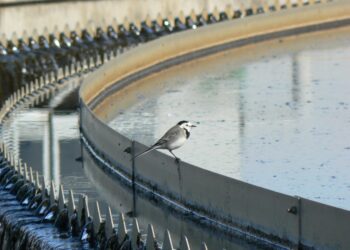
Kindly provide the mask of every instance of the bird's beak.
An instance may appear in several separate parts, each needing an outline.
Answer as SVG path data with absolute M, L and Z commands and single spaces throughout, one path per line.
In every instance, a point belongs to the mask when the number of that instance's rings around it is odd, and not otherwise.
M 192 127 L 196 127 L 198 126 L 192 125 L 190 126 Z

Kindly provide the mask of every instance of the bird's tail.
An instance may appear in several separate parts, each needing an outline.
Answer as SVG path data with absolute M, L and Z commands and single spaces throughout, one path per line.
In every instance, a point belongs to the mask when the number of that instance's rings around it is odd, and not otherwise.
M 154 150 L 160 147 L 153 146 L 140 153 L 134 156 L 132 159 L 133 160 L 141 156 Z

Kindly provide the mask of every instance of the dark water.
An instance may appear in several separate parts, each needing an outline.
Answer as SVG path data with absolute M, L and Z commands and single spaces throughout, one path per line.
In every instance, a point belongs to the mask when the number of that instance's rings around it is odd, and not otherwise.
M 349 28 L 341 30 L 321 33 L 251 46 L 241 52 L 233 50 L 205 60 L 200 60 L 176 67 L 139 82 L 138 88 L 131 88 L 114 99 L 118 101 L 118 109 L 114 120 L 109 123 L 112 127 L 129 137 L 149 145 L 153 144 L 166 130 L 181 120 L 189 120 L 198 124 L 192 133 L 189 141 L 174 153 L 183 160 L 212 171 L 270 189 L 292 195 L 297 195 L 350 210 L 350 138 L 349 127 L 350 123 L 349 80 L 350 56 L 350 35 Z

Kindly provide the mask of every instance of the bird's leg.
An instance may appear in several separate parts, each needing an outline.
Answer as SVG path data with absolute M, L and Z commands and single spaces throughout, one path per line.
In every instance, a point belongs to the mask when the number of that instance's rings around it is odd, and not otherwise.
M 172 151 L 173 150 L 169 150 L 169 151 L 175 158 L 176 163 L 179 163 L 180 162 L 180 158 L 177 157 Z

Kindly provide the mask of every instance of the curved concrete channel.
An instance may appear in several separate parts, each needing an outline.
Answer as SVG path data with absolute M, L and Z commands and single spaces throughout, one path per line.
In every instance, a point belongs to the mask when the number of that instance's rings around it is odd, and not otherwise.
M 75 65 L 59 65 L 61 72 L 55 72 L 55 70 L 47 72 L 43 71 L 41 76 L 35 78 L 33 82 L 28 82 L 27 85 L 20 88 L 6 100 L 1 111 L 1 118 L 6 120 L 9 116 L 11 118 L 12 115 L 17 116 L 14 112 L 19 109 L 20 110 L 22 105 L 36 105 L 46 101 L 45 99 L 50 95 L 52 89 L 54 94 L 56 87 L 62 83 L 61 80 L 48 84 L 47 80 L 51 81 L 53 78 L 57 80 L 63 75 L 72 74 L 72 71 L 81 73 L 81 70 L 87 68 L 92 67 L 92 64 L 97 65 L 109 58 L 109 53 L 112 51 L 106 51 L 105 54 L 100 54 L 99 57 L 100 61 L 96 61 L 96 57 L 92 59 L 83 57 L 83 60 L 79 59 Z M 64 249 L 68 249 L 78 247 L 80 241 L 76 238 L 71 240 L 66 241 L 64 240 L 60 243 L 52 240 L 52 241 L 42 237 L 39 229 L 37 235 L 34 230 L 32 234 L 28 232 L 28 228 L 22 225 L 20 228 L 20 238 L 16 237 L 17 231 L 11 226 L 17 222 L 12 220 L 16 216 L 10 216 L 11 220 L 6 222 L 6 232 L 4 235 L 2 243 L 6 245 L 6 247 L 19 246 L 24 247 L 47 248 L 55 248 L 60 247 Z M 13 145 L 12 142 L 6 139 L 6 133 L 9 132 L 11 141 L 11 131 L 5 131 L 14 126 L 9 121 L 9 124 L 2 127 L 4 133 L 3 134 L 5 143 L 3 146 L 3 153 L 6 159 L 4 163 L 12 165 L 15 169 L 16 177 L 19 181 L 24 183 L 22 177 L 26 179 L 25 174 L 21 173 L 21 171 L 26 171 L 27 167 L 22 162 L 22 157 L 18 151 L 18 145 Z M 34 184 L 37 189 L 38 195 L 41 193 L 42 199 L 46 195 L 40 190 L 45 190 L 46 184 L 51 181 L 51 187 L 47 189 L 51 192 L 48 197 L 52 206 L 56 204 L 56 199 L 58 199 L 58 206 L 61 206 L 60 211 L 65 202 L 62 188 L 60 190 L 59 198 L 54 193 L 55 188 L 52 183 L 60 184 L 59 180 L 54 177 L 58 169 L 53 169 L 54 183 L 49 176 L 47 180 L 47 173 L 44 172 L 50 171 L 45 164 L 51 165 L 55 162 L 44 162 L 43 171 L 44 177 L 41 182 L 38 177 L 38 173 L 36 173 L 36 179 L 30 178 L 30 183 Z M 125 228 L 121 227 L 120 223 L 124 223 L 119 215 L 119 224 L 118 232 L 119 244 L 130 244 L 127 242 L 136 242 L 137 235 L 139 234 L 137 226 L 135 230 L 135 226 L 138 222 L 134 220 L 131 233 L 132 235 L 128 236 Z M 22 57 L 33 56 L 32 52 L 28 49 L 31 52 L 25 51 L 24 54 L 22 50 L 18 57 L 13 55 L 16 46 L 9 42 L 8 47 L 10 54 L 6 54 L 6 50 L 3 46 L 1 49 L 7 59 L 15 59 L 16 65 L 22 66 Z M 100 224 L 106 227 L 106 234 L 108 229 L 108 235 L 111 235 L 111 232 L 113 224 L 112 217 L 107 215 L 111 212 L 107 212 L 106 220 L 105 224 Z M 166 232 L 163 239 L 164 242 L 163 249 L 172 249 L 170 234 Z M 32 78 L 32 71 L 29 71 L 29 77 L 17 76 L 13 78 L 21 81 L 19 82 L 14 81 L 15 85 L 13 86 L 17 89 L 16 84 Z M 32 215 L 34 220 L 27 220 L 26 223 L 30 224 L 44 221 L 43 217 L 36 218 L 35 215 L 28 211 L 28 216 Z M 53 238 L 60 238 L 61 233 L 50 225 L 48 225 L 47 229 L 52 228 L 52 232 Z M 96 230 L 99 230 L 99 220 L 96 220 L 101 216 L 96 213 L 96 208 L 93 215 Z M 150 238 L 152 234 L 148 233 L 147 240 L 148 248 L 155 246 L 156 243 L 153 244 L 154 239 Z M 85 214 L 84 209 L 88 209 L 87 206 L 80 206 L 80 202 L 79 200 L 78 212 L 80 216 L 80 213 Z M 68 202 L 68 207 L 74 207 L 74 200 L 70 199 Z M 181 28 L 176 24 L 174 28 L 176 29 L 185 29 L 190 28 L 183 25 Z M 50 54 L 51 52 L 56 53 L 57 51 L 44 50 L 43 54 Z M 6 60 L 1 63 L 5 63 L 5 73 L 9 73 L 12 74 L 6 66 Z M 93 232 L 88 238 L 88 243 L 94 245 L 89 237 L 95 236 Z M 55 105 L 56 99 L 61 99 L 56 96 L 50 105 Z M 73 234 L 73 228 L 68 230 L 68 235 Z M 69 214 L 74 216 L 74 212 L 70 208 Z M 86 214 L 83 221 L 81 225 L 83 225 L 86 221 Z M 129 240 L 125 241 L 127 237 L 131 237 L 132 241 Z M 22 211 L 24 209 L 20 204 L 18 204 Z M 44 218 L 50 214 L 46 214 L 46 206 Z M 128 44 L 132 46 L 132 43 L 129 39 Z M 19 138 L 14 138 L 15 144 Z M 18 40 L 21 42 L 23 47 L 23 39 Z M 42 35 L 39 39 L 45 39 Z M 6 183 L 11 180 L 10 179 L 6 179 Z M 135 37 L 130 39 L 135 41 Z M 100 239 L 97 244 L 101 244 Z M 83 247 L 88 248 L 88 244 Z M 89 220 L 87 220 L 87 225 L 89 224 Z M 56 39 L 53 34 L 52 38 Z M 69 52 L 65 55 L 69 56 Z M 10 236 L 10 240 L 8 240 L 8 236 Z M 84 234 L 81 237 L 85 238 Z M 63 94 L 58 93 L 59 96 Z M 6 215 L 3 219 L 7 218 Z M 87 243 L 84 239 L 83 242 Z M 48 233 L 48 230 L 44 231 Z
M 274 192 L 218 175 L 184 162 L 176 165 L 170 157 L 155 151 L 134 162 L 130 161 L 132 153 L 144 150 L 146 146 L 133 141 L 108 127 L 107 123 L 111 118 L 111 112 L 118 104 L 115 99 L 119 90 L 129 88 L 136 81 L 183 62 L 215 53 L 230 48 L 238 48 L 253 43 L 326 29 L 349 25 L 349 17 L 345 12 L 346 2 L 338 2 L 323 9 L 319 6 L 312 7 L 282 15 L 271 15 L 267 20 L 262 16 L 252 17 L 248 22 L 236 23 L 234 31 L 227 22 L 217 25 L 215 31 L 209 28 L 196 31 L 191 34 L 180 34 L 168 39 L 163 39 L 133 50 L 105 66 L 103 74 L 98 72 L 87 79 L 80 90 L 83 140 L 90 154 L 94 156 L 104 170 L 127 181 L 135 197 L 146 197 L 181 213 L 191 212 L 193 221 L 207 223 L 218 231 L 222 230 L 232 235 L 235 230 L 277 247 L 299 245 L 300 247 L 315 246 L 322 248 L 331 245 L 335 247 L 339 244 L 344 247 L 349 244 L 344 236 L 347 229 L 346 223 L 340 226 L 337 218 L 342 217 L 341 221 L 349 221 L 349 212 L 299 197 L 295 197 Z M 138 205 L 134 198 L 130 205 L 137 213 Z M 313 225 L 316 220 L 321 226 L 316 230 Z M 325 210 L 329 211 L 327 217 L 322 216 Z
M 129 161 L 130 155 L 128 148 L 139 150 L 145 146 L 127 139 L 111 130 L 105 132 L 106 126 L 96 116 L 103 121 L 109 120 L 110 108 L 105 107 L 116 91 L 138 79 L 162 69 L 186 60 L 217 52 L 227 48 L 243 46 L 247 43 L 267 40 L 276 37 L 331 28 L 348 24 L 347 10 L 349 6 L 344 3 L 342 11 L 338 10 L 341 4 L 334 3 L 327 8 L 310 6 L 299 12 L 300 16 L 299 22 L 296 26 L 295 19 L 291 18 L 285 22 L 278 23 L 285 29 L 274 26 L 268 31 L 269 35 L 259 34 L 260 30 L 249 30 L 253 35 L 249 38 L 244 38 L 244 31 L 238 27 L 235 37 L 241 37 L 242 41 L 231 41 L 226 35 L 219 35 L 229 24 L 218 24 L 216 31 L 223 43 L 208 39 L 204 39 L 208 42 L 204 47 L 198 39 L 205 33 L 210 34 L 213 29 L 207 28 L 200 31 L 190 32 L 163 39 L 135 49 L 110 62 L 85 80 L 86 84 L 81 91 L 81 100 L 88 104 L 81 102 L 81 121 L 80 125 L 82 130 L 84 171 L 100 190 L 106 200 L 112 201 L 112 206 L 138 216 L 140 223 L 144 228 L 152 217 L 154 224 L 163 230 L 171 225 L 182 230 L 171 237 L 179 243 L 180 249 L 187 249 L 188 242 L 181 235 L 192 231 L 190 242 L 194 249 L 202 247 L 200 241 L 207 241 L 209 249 L 223 248 L 230 249 L 242 248 L 246 249 L 304 247 L 311 246 L 324 247 L 324 244 L 334 244 L 334 240 L 343 247 L 349 243 L 345 239 L 339 240 L 345 225 L 338 225 L 340 235 L 335 235 L 323 230 L 316 232 L 323 236 L 321 242 L 309 235 L 313 233 L 308 227 L 314 220 L 318 220 L 319 209 L 329 211 L 331 216 L 321 223 L 329 223 L 331 230 L 335 221 L 333 216 L 346 218 L 343 223 L 347 223 L 348 213 L 303 199 L 281 195 L 242 183 L 201 171 L 186 163 L 177 166 L 165 155 L 155 153 L 139 165 L 147 166 L 145 170 L 135 172 Z M 240 218 L 240 209 L 231 212 L 231 218 L 227 217 L 224 210 L 220 207 L 206 207 L 195 193 L 188 195 L 188 191 L 192 188 L 197 189 L 196 185 L 187 186 L 186 174 L 198 174 L 211 181 L 217 181 L 232 185 L 229 190 L 235 192 L 238 187 L 248 191 L 248 197 L 251 189 L 255 194 L 252 198 L 256 203 L 257 194 L 271 201 L 271 193 L 274 197 L 271 202 L 276 202 L 277 209 L 273 212 L 279 219 L 287 221 L 286 225 L 282 225 L 282 234 L 280 222 L 276 223 L 265 209 L 272 209 L 270 206 L 260 208 L 267 213 L 266 218 L 255 217 L 256 211 L 248 211 L 248 218 L 245 214 Z M 164 171 L 164 164 L 174 168 L 166 174 L 174 175 L 176 180 L 165 178 L 170 183 L 158 182 L 157 176 L 148 176 L 147 171 L 155 172 L 148 165 L 155 165 L 157 170 L 159 164 Z M 308 213 L 309 206 L 317 211 L 316 216 L 307 217 L 303 225 L 297 224 L 301 217 L 298 212 L 302 208 Z M 132 248 L 140 232 L 134 221 L 130 234 Z M 169 234 L 166 230 L 163 240 L 163 249 L 173 249 Z M 151 47 L 160 45 L 169 46 L 166 53 L 159 53 Z M 177 41 L 183 39 L 191 44 L 179 43 L 172 47 L 171 39 Z M 112 156 L 110 152 L 117 141 L 118 145 L 116 155 Z M 125 233 L 119 224 L 118 231 L 118 239 Z M 140 60 L 145 64 L 133 64 L 135 60 Z M 73 242 L 69 248 L 74 248 L 79 240 Z M 112 68 L 120 62 L 124 62 L 123 66 Z M 332 13 L 342 13 L 336 19 Z M 145 48 L 151 49 L 149 54 L 143 52 Z M 242 203 L 249 204 L 249 200 L 244 198 Z M 92 131 L 100 131 L 100 135 L 94 135 Z M 54 243 L 57 249 L 61 243 Z M 111 190 L 119 190 L 117 195 Z M 154 214 L 160 215 L 154 220 Z M 321 16 L 315 18 L 314 13 Z M 95 219 L 100 215 L 91 216 Z M 128 70 L 131 64 L 132 70 Z M 39 247 L 45 248 L 45 244 Z M 40 229 L 38 233 L 40 239 Z

